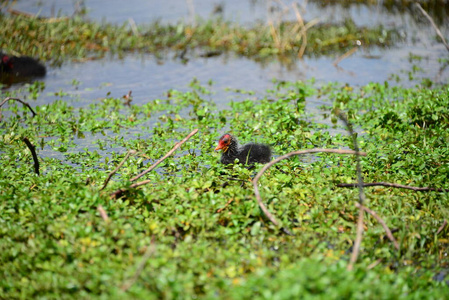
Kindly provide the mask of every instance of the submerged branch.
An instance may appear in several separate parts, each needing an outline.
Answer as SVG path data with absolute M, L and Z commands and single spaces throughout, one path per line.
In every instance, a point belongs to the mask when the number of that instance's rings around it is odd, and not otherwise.
M 35 146 L 25 137 L 26 138 L 23 138 L 24 143 L 25 143 L 31 152 L 33 158 L 34 164 L 34 169 L 36 174 L 39 175 L 40 175 L 39 168 L 39 163 L 37 155 L 35 150 Z

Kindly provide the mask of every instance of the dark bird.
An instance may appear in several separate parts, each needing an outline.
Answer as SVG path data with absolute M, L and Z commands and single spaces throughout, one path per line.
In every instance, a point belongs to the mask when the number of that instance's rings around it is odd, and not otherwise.
M 0 76 L 29 77 L 38 77 L 46 75 L 46 70 L 45 66 L 35 59 L 27 56 L 22 56 L 20 57 L 7 55 L 0 52 Z
M 237 139 L 230 134 L 226 133 L 218 140 L 218 145 L 214 150 L 222 150 L 221 163 L 224 164 L 233 164 L 237 158 L 240 164 L 244 164 L 251 165 L 255 163 L 268 163 L 271 159 L 271 150 L 269 146 L 263 144 L 249 143 L 243 146 L 239 147 Z

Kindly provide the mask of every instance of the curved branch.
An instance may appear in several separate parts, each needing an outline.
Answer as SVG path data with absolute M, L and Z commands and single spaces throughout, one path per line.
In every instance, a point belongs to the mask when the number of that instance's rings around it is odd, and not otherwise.
M 294 151 L 279 157 L 272 161 L 266 164 L 257 174 L 252 181 L 257 202 L 259 206 L 264 213 L 267 217 L 275 226 L 279 226 L 278 221 L 274 217 L 268 210 L 265 205 L 264 205 L 257 185 L 259 180 L 266 170 L 267 170 L 272 166 L 280 161 L 291 157 L 297 155 L 312 153 L 321 153 L 319 152 L 330 153 L 342 154 L 357 155 L 366 156 L 366 152 L 358 152 L 351 150 L 326 149 L 319 148 L 314 148 L 314 149 Z
M 31 152 L 34 163 L 34 169 L 36 174 L 39 175 L 40 175 L 39 168 L 39 163 L 37 155 L 35 150 L 35 146 L 25 137 L 26 138 L 23 138 L 24 143 L 25 143 Z
M 0 104 L 0 109 L 7 101 L 12 100 L 17 101 L 21 103 L 25 106 L 28 107 L 31 112 L 32 112 L 33 116 L 33 118 L 36 114 L 35 112 L 29 104 L 22 100 L 18 98 L 10 97 L 6 97 Z M 1 119 L 1 109 L 0 111 L 0 121 Z
M 397 250 L 399 250 L 399 245 L 398 243 L 392 234 L 391 230 L 389 228 L 386 224 L 384 220 L 379 216 L 378 216 L 376 212 L 358 203 L 356 203 L 356 207 L 360 208 L 371 215 L 381 224 L 385 231 L 387 236 L 394 245 Z

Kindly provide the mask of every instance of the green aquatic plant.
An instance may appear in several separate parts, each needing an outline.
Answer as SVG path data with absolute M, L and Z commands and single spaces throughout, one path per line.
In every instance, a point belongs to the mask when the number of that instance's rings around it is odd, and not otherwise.
M 447 189 L 448 159 L 445 111 L 448 101 L 448 86 L 404 88 L 392 87 L 387 84 L 370 84 L 359 88 L 334 84 L 317 88 L 310 82 L 277 82 L 261 96 L 233 102 L 228 108 L 218 109 L 210 97 L 209 88 L 194 80 L 189 91 L 169 91 L 166 97 L 143 104 L 125 104 L 122 99 L 105 98 L 80 108 L 60 99 L 48 104 L 33 106 L 35 117 L 20 103 L 11 102 L 3 106 L 0 127 L 0 153 L 2 160 L 0 171 L 0 275 L 0 294 L 6 298 L 267 298 L 290 298 L 299 295 L 338 298 L 376 297 L 413 298 L 444 298 L 448 289 L 444 272 L 448 265 L 447 192 L 417 192 L 386 187 L 365 187 L 366 204 L 385 220 L 399 243 L 399 252 L 384 236 L 384 230 L 374 218 L 368 216 L 359 259 L 352 272 L 346 270 L 355 234 L 358 210 L 354 204 L 358 196 L 357 190 L 337 187 L 338 183 L 352 183 L 356 178 L 354 157 L 322 154 L 285 160 L 268 170 L 259 181 L 259 189 L 266 206 L 293 235 L 285 235 L 266 219 L 256 202 L 251 181 L 261 164 L 251 171 L 240 165 L 222 166 L 213 150 L 224 128 L 237 133 L 242 142 L 251 141 L 270 144 L 276 157 L 294 150 L 317 148 L 344 149 L 352 146 L 351 138 L 316 119 L 305 110 L 305 103 L 318 95 L 327 102 L 327 116 L 334 107 L 350 112 L 349 119 L 354 125 L 361 150 L 367 152 L 367 157 L 361 159 L 364 182 L 388 182 Z M 150 182 L 132 190 L 130 179 L 150 166 L 195 128 L 200 129 L 173 154 L 141 178 Z M 25 136 L 35 146 L 40 165 L 40 176 L 34 173 L 31 153 L 21 140 Z M 105 189 L 101 190 L 107 177 L 122 161 L 123 164 L 111 178 Z M 110 194 L 118 189 L 126 189 L 121 198 L 111 198 Z M 415 109 L 437 98 L 429 109 Z M 134 154 L 123 160 L 130 149 Z M 11 93 L 2 91 L 2 99 Z

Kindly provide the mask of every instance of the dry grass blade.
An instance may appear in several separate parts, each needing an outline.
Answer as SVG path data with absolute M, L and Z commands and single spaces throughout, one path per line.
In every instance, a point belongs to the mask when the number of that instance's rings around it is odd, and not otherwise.
M 443 223 L 439 228 L 436 233 L 437 235 L 444 229 L 447 224 L 448 223 L 446 219 L 445 219 Z
M 297 3 L 293 3 L 292 6 L 294 10 L 297 20 L 301 30 L 300 35 L 301 33 L 302 39 L 301 47 L 298 53 L 298 57 L 301 58 L 302 58 L 306 48 L 307 44 L 307 34 L 306 32 L 307 30 L 304 24 L 304 22 L 299 10 L 298 5 Z
M 344 154 L 355 155 L 356 153 L 355 151 L 351 150 L 326 149 L 319 148 L 314 148 L 316 149 L 302 150 L 294 151 L 279 157 L 264 166 L 253 179 L 253 185 L 256 198 L 257 202 L 259 206 L 266 216 L 275 226 L 279 226 L 279 223 L 272 214 L 271 214 L 263 203 L 258 187 L 258 182 L 259 180 L 266 170 L 280 161 L 291 157 L 296 155 L 300 155 L 312 153 L 322 153 L 320 152 L 329 153 Z M 366 156 L 366 153 L 360 151 L 357 155 Z

